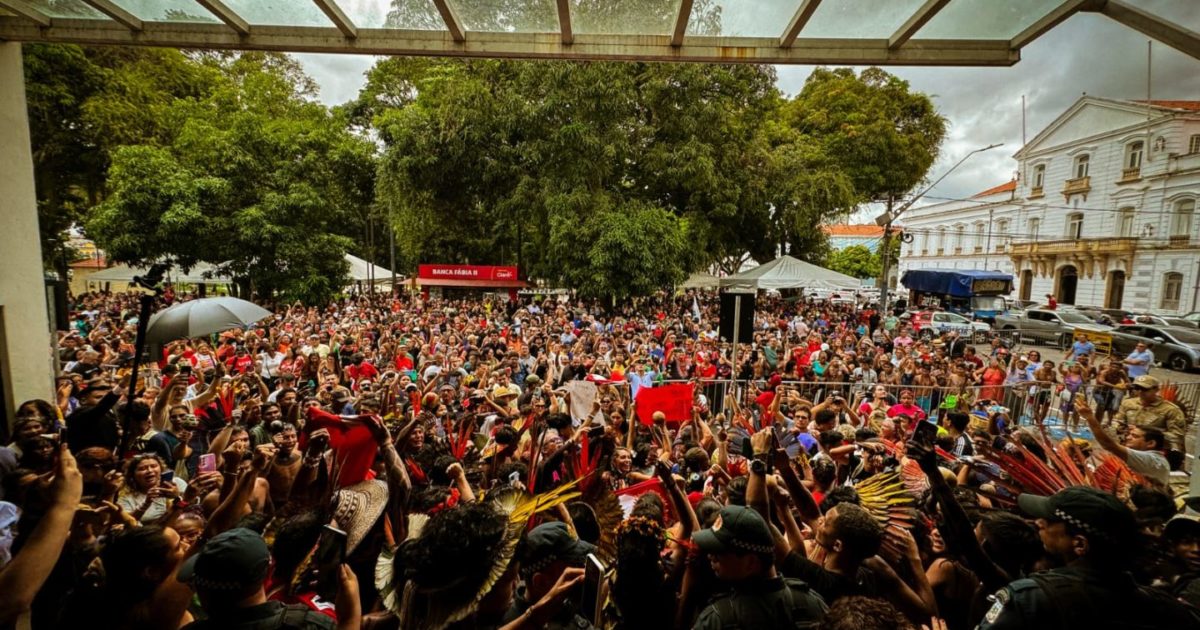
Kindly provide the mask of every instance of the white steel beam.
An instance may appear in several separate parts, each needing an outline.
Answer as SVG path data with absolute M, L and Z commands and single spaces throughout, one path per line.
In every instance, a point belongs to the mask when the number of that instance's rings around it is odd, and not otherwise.
M 681 0 L 680 9 L 676 19 L 671 42 L 671 45 L 677 47 L 682 46 L 690 18 L 694 0 Z
M 930 20 L 944 7 L 948 4 L 950 0 L 926 0 L 926 2 L 897 29 L 889 39 L 889 49 L 895 50 L 901 47 L 908 41 Z
M 568 45 L 572 44 L 574 40 L 574 36 L 572 26 L 569 0 L 557 0 L 557 12 L 560 28 L 561 40 L 563 44 Z
M 0 0 L 0 7 L 9 11 L 23 18 L 33 21 L 42 27 L 47 27 L 51 26 L 51 17 L 21 0 Z
M 1138 8 L 1117 0 L 1108 0 L 1099 11 L 1114 20 L 1194 58 L 1200 59 L 1200 34 Z
M 247 21 L 227 6 L 220 0 L 196 0 L 196 2 L 202 6 L 228 26 L 237 32 L 240 36 L 246 36 L 250 35 L 250 27 Z
M 357 28 L 342 10 L 335 0 L 314 0 L 314 2 L 337 28 L 349 39 L 354 39 L 358 37 Z
M 251 34 L 243 37 L 221 23 L 145 22 L 143 32 L 135 34 L 113 21 L 58 18 L 47 28 L 17 17 L 0 17 L 0 40 L 65 42 L 96 45 L 139 45 L 181 48 L 457 57 L 645 61 L 835 65 L 1010 66 L 1019 60 L 1020 52 L 1009 48 L 1009 40 L 912 40 L 896 51 L 889 50 L 887 39 L 848 39 L 802 38 L 789 48 L 781 48 L 777 37 L 733 37 L 687 36 L 685 46 L 671 46 L 671 35 L 597 34 L 576 34 L 572 46 L 563 44 L 559 33 L 519 33 L 475 32 L 464 42 L 455 42 L 447 31 L 377 28 L 358 28 L 358 38 L 349 42 L 336 27 L 255 25 Z
M 1022 48 L 1075 14 L 1093 0 L 1065 0 L 1064 2 L 1025 29 L 1010 40 L 1010 45 L 1015 49 Z
M 779 41 L 779 47 L 788 48 L 793 46 L 801 31 L 806 25 L 818 7 L 821 0 L 803 0 L 803 1 L 792 18 Z
M 450 5 L 449 0 L 433 0 L 436 7 L 454 41 L 460 43 L 465 41 L 464 31 L 462 24 L 452 6 Z

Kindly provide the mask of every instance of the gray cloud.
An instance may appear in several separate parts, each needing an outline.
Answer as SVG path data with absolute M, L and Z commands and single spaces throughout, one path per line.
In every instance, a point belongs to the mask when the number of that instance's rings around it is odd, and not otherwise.
M 909 81 L 914 89 L 930 94 L 950 123 L 949 135 L 938 163 L 932 169 L 931 178 L 935 178 L 972 149 L 1001 141 L 1005 146 L 972 157 L 929 193 L 928 199 L 966 197 L 1010 179 L 1017 168 L 1012 156 L 1021 146 L 1021 95 L 1026 95 L 1026 137 L 1031 138 L 1085 93 L 1112 98 L 1143 99 L 1146 94 L 1146 37 L 1099 14 L 1077 14 L 1023 50 L 1021 62 L 1010 68 L 927 68 L 895 67 L 888 70 Z M 364 74 L 377 58 L 355 55 L 299 54 L 295 55 L 321 87 L 320 99 L 327 104 L 339 104 L 354 98 L 365 81 Z M 1157 99 L 1200 99 L 1200 61 L 1155 42 L 1152 54 L 1153 97 Z M 1192 30 L 1200 30 L 1200 2 L 1193 0 L 1125 0 Z M 778 86 L 786 93 L 795 94 L 812 71 L 812 66 L 778 66 Z

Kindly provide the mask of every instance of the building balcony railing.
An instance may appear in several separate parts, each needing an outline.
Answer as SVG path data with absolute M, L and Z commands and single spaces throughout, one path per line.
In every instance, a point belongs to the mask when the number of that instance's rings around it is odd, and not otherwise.
M 973 249 L 974 253 L 982 253 L 984 249 L 985 248 L 981 245 L 976 245 Z
M 1084 177 L 1066 180 L 1063 191 L 1063 194 L 1068 196 L 1074 194 L 1087 193 L 1090 189 L 1090 177 Z
M 1044 188 L 1041 186 L 1033 186 L 1031 190 L 1029 197 L 1031 199 L 1043 197 L 1044 195 Z
M 922 256 L 924 256 L 928 255 L 928 249 L 924 248 L 920 252 Z
M 1140 181 L 1140 167 L 1133 168 L 1127 168 L 1123 169 L 1121 178 L 1117 183 L 1119 184 Z
M 1066 254 L 1079 253 L 1102 254 L 1132 254 L 1137 248 L 1138 238 L 1097 238 L 1095 239 L 1076 239 L 1014 243 L 1008 244 L 1008 253 L 1014 256 L 1040 254 Z
M 954 249 L 954 253 L 955 255 L 959 255 L 963 253 L 963 248 L 960 246 L 956 246 Z
M 998 253 L 1004 253 L 1006 250 L 1006 245 L 1004 244 L 999 244 L 995 245 L 995 252 Z
M 1168 247 L 1173 248 L 1184 248 L 1189 246 L 1190 242 L 1190 237 L 1187 235 L 1171 235 L 1168 239 Z
M 944 254 L 944 249 L 942 248 L 937 248 L 936 251 L 935 255 L 940 256 Z

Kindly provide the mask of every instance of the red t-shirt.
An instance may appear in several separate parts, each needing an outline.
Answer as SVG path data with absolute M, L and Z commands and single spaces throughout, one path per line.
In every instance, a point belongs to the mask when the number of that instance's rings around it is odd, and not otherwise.
M 375 378 L 378 374 L 378 370 L 370 363 L 365 361 L 356 366 L 351 364 L 347 369 L 347 372 L 352 380 L 357 381 L 364 378 Z

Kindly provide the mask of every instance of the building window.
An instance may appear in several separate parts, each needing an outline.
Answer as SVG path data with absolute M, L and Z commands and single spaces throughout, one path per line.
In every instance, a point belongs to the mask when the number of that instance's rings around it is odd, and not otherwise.
M 965 225 L 959 225 L 955 226 L 954 243 L 954 253 L 958 254 L 962 253 L 962 249 L 964 244 L 965 230 Z
M 944 252 L 946 241 L 946 227 L 939 227 L 938 230 L 936 252 L 939 255 L 943 254 Z
M 985 225 L 982 221 L 975 224 L 975 235 L 974 252 L 982 252 L 985 245 L 986 236 L 985 229 Z
M 1120 210 L 1118 217 L 1118 236 L 1124 238 L 1134 237 L 1135 224 L 1136 218 L 1135 213 L 1135 209 L 1127 207 Z
M 1190 136 L 1188 153 L 1193 154 L 1200 153 L 1200 134 L 1195 134 Z
M 1027 225 L 1028 236 L 1031 241 L 1037 241 L 1039 234 L 1040 220 L 1037 218 L 1029 218 Z
M 1141 173 L 1141 157 L 1144 153 L 1146 149 L 1146 144 L 1140 140 L 1133 142 L 1126 145 L 1126 165 L 1121 173 L 1121 179 L 1136 179 Z
M 995 231 L 997 236 L 995 250 L 1000 253 L 1004 252 L 1008 242 L 1008 235 L 1009 221 L 1006 219 L 1000 219 L 995 224 Z
M 1171 216 L 1170 234 L 1171 240 L 1180 239 L 1188 239 L 1191 234 L 1193 220 L 1193 216 L 1195 211 L 1195 201 L 1190 199 L 1176 202 L 1174 209 Z
M 1088 177 L 1088 170 L 1090 158 L 1088 154 L 1082 154 L 1075 158 L 1073 171 L 1075 179 L 1080 179 Z
M 1183 274 L 1178 272 L 1169 272 L 1164 275 L 1163 284 L 1163 291 L 1160 304 L 1160 309 L 1174 311 L 1180 309 L 1180 297 L 1182 292 L 1183 282 Z
M 1033 180 L 1033 193 L 1038 194 L 1043 190 L 1045 177 L 1045 172 L 1046 168 L 1045 164 L 1039 164 L 1034 167 Z
M 1069 239 L 1077 240 L 1082 238 L 1083 213 L 1073 213 L 1068 216 L 1066 237 Z

